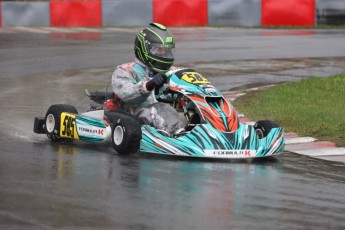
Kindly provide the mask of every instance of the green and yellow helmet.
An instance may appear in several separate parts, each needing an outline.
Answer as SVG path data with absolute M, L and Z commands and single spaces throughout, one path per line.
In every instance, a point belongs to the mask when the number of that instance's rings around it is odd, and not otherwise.
M 135 40 L 135 48 L 134 46 L 135 55 L 139 60 L 156 72 L 163 72 L 168 71 L 174 62 L 174 58 L 173 51 L 175 47 L 175 42 L 173 37 L 166 27 L 160 24 L 156 23 L 151 23 L 150 25 L 138 33 Z

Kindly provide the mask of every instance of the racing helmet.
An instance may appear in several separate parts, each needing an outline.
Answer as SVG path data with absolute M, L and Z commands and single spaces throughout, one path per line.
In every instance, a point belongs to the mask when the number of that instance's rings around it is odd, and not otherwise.
M 173 51 L 175 47 L 175 42 L 173 37 L 169 30 L 164 26 L 158 23 L 151 23 L 150 25 L 138 33 L 135 39 L 135 48 L 134 46 L 135 55 L 138 59 L 154 71 L 157 72 L 163 72 L 168 71 L 174 62 L 174 58 Z

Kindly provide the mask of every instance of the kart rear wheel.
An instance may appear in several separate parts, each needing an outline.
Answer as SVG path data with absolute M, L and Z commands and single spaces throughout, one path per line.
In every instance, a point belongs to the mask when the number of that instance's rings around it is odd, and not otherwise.
M 140 143 L 142 135 L 140 123 L 133 117 L 120 113 L 118 114 L 116 113 L 112 115 L 112 143 L 114 148 L 117 153 L 122 154 L 129 154 L 134 153 L 138 151 L 140 147 Z
M 255 131 L 259 139 L 261 139 L 267 136 L 269 132 L 270 132 L 272 128 L 275 128 L 280 127 L 277 124 L 272 121 L 268 120 L 259 120 L 261 121 L 257 121 L 254 126 Z
M 74 106 L 65 104 L 57 104 L 50 106 L 48 110 L 45 117 L 45 131 L 48 137 L 51 142 L 57 142 L 61 141 L 66 142 L 73 142 L 73 139 L 67 138 L 61 138 L 60 135 L 60 123 L 61 113 L 66 112 L 75 114 L 79 114 L 77 110 Z

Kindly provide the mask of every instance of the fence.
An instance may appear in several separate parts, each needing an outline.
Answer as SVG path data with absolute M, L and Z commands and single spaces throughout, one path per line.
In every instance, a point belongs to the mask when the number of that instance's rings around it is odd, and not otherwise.
M 11 26 L 125 26 L 139 26 L 146 25 L 152 21 L 159 22 L 168 26 L 204 26 L 208 25 L 217 26 L 314 26 L 320 24 L 334 25 L 345 24 L 345 0 L 61 0 L 39 1 L 25 0 L 27 1 L 0 1 L 0 26 L 6 27 Z

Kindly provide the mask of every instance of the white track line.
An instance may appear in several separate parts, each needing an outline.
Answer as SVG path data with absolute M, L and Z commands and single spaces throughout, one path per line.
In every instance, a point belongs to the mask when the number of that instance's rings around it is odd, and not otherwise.
M 76 30 L 80 32 L 85 32 L 100 33 L 104 31 L 101 29 L 92 28 L 80 27 L 76 27 L 78 28 L 73 28 Z
M 133 29 L 119 28 L 104 28 L 104 31 L 111 32 L 128 32 L 137 33 L 137 30 Z
M 298 150 L 292 151 L 299 154 L 311 156 L 315 157 L 318 156 L 318 157 L 325 156 L 338 156 L 345 155 L 345 147 L 339 147 L 335 148 L 330 148 L 314 149 L 302 150 Z
M 50 32 L 40 28 L 26 27 L 19 26 L 17 27 L 13 27 L 14 30 L 17 30 L 25 32 L 38 33 L 46 33 L 44 34 L 50 33 Z
M 293 138 L 286 138 L 285 140 L 285 144 L 294 144 L 307 143 L 316 141 L 316 139 L 312 137 L 295 137 Z
M 43 29 L 50 32 L 51 33 L 73 33 L 76 31 L 72 29 L 74 28 L 66 28 L 50 27 L 42 27 L 42 29 Z

